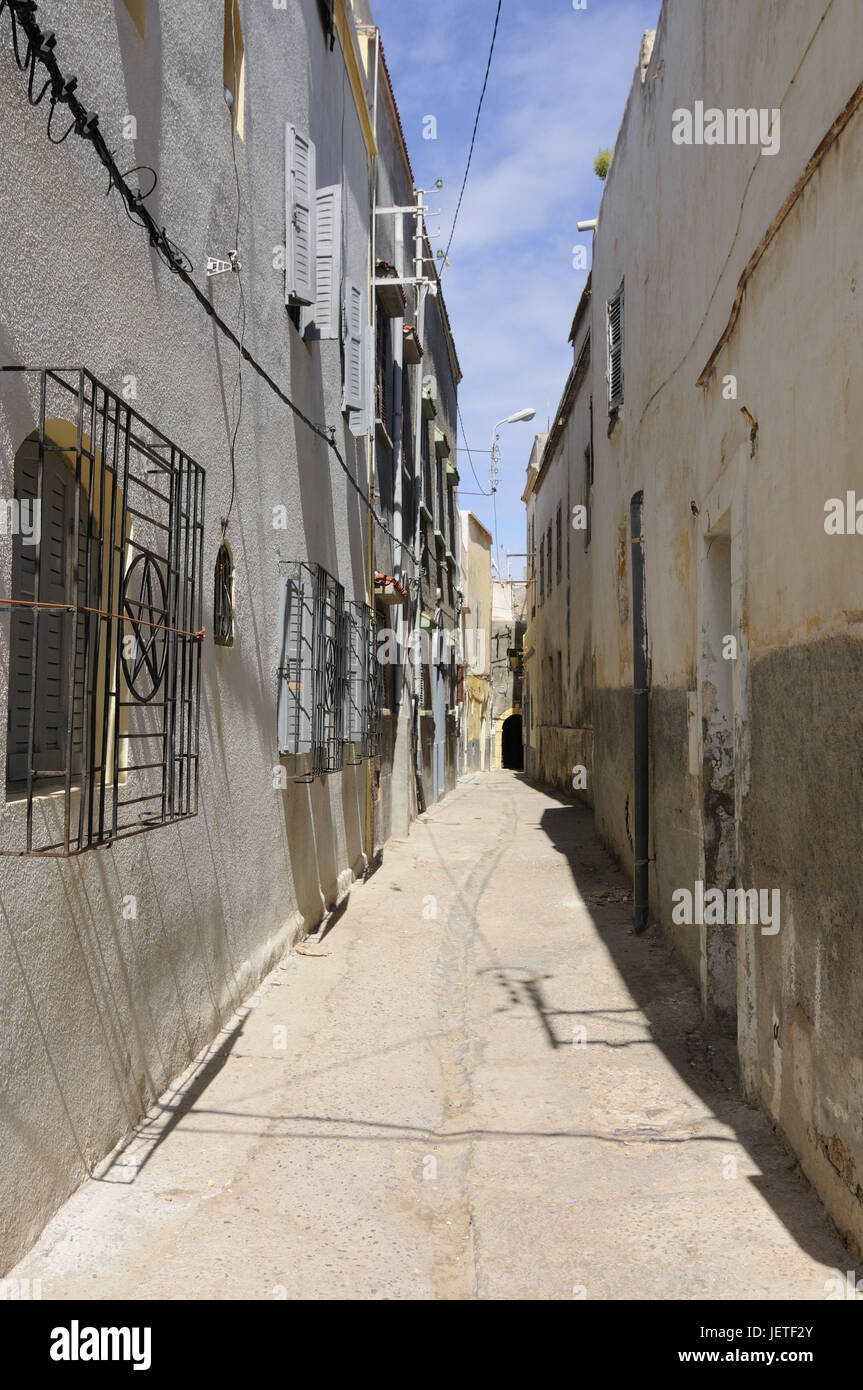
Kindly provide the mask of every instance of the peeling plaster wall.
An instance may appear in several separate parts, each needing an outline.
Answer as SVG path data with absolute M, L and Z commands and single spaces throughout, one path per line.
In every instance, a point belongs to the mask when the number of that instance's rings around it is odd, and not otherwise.
M 33 1242 L 47 1219 L 229 1017 L 300 930 L 314 925 L 363 867 L 364 768 L 274 791 L 280 559 L 309 557 L 339 577 L 348 598 L 365 599 L 366 530 L 363 505 L 326 448 L 245 368 L 243 417 L 237 440 L 235 503 L 228 530 L 236 567 L 236 638 L 230 650 L 212 645 L 212 573 L 230 486 L 228 439 L 238 356 L 124 215 L 92 150 L 73 136 L 56 149 L 46 137 L 47 109 L 27 106 L 26 81 L 11 62 L 8 15 L 0 23 L 4 182 L 0 362 L 84 365 L 118 392 L 128 374 L 137 377 L 138 409 L 206 469 L 207 503 L 203 569 L 205 638 L 201 703 L 200 814 L 195 818 L 63 862 L 0 858 L 0 1268 L 7 1268 Z M 344 425 L 339 343 L 305 344 L 285 313 L 283 272 L 273 262 L 285 235 L 285 121 L 309 131 L 317 146 L 318 185 L 343 179 L 348 274 L 366 283 L 369 169 L 339 47 L 328 53 L 316 0 L 301 0 L 287 12 L 244 5 L 246 81 L 245 140 L 236 142 L 242 203 L 239 238 L 248 316 L 246 344 L 313 420 L 331 422 L 351 473 L 365 485 L 365 452 Z M 191 256 L 200 285 L 207 254 L 223 257 L 236 243 L 236 192 L 228 113 L 222 97 L 222 10 L 200 0 L 150 7 L 143 41 L 123 5 L 44 0 L 39 21 L 56 32 L 58 58 L 98 117 L 109 146 L 124 151 L 125 167 L 147 162 L 160 176 L 149 206 Z M 4 381 L 0 415 L 1 492 L 11 497 L 13 454 L 32 424 L 31 406 Z M 232 325 L 239 322 L 238 286 L 230 274 L 208 283 L 213 302 Z M 9 620 L 0 618 L 0 689 L 7 689 Z M 8 594 L 12 538 L 0 537 L 0 576 Z M 123 143 L 123 117 L 137 117 L 138 141 Z M 272 508 L 287 507 L 288 530 L 273 530 Z M 137 896 L 137 919 L 121 916 L 124 896 Z M 0 757 L 5 761 L 5 717 L 0 722 Z
M 633 491 L 643 487 L 647 612 L 651 677 L 651 909 L 701 985 L 708 1014 L 720 1008 L 716 989 L 729 953 L 712 958 L 702 931 L 670 922 L 672 891 L 732 871 L 739 886 L 781 890 L 781 929 L 773 938 L 748 925 L 737 932 L 737 1027 L 743 1091 L 766 1107 L 850 1241 L 863 1246 L 862 976 L 859 943 L 863 892 L 859 694 L 863 657 L 863 537 L 824 535 L 824 502 L 854 489 L 861 498 L 863 271 L 858 212 L 863 200 L 863 107 L 858 109 L 795 200 L 747 282 L 736 324 L 703 389 L 695 384 L 725 329 L 745 267 L 860 80 L 861 14 L 856 0 L 837 0 L 826 10 L 798 0 L 779 6 L 763 0 L 733 9 L 666 0 L 646 72 L 636 71 L 601 204 L 592 273 L 592 339 L 604 343 L 605 302 L 625 282 L 625 399 L 616 421 L 606 416 L 605 354 L 597 349 L 593 366 L 595 474 L 591 576 L 595 812 L 600 833 L 623 865 L 631 867 L 632 677 L 628 508 Z M 719 751 L 711 712 L 714 677 L 702 646 L 710 580 L 705 568 L 710 532 L 728 515 L 730 612 L 739 651 L 731 672 L 731 725 L 723 724 Z M 772 157 L 748 146 L 674 146 L 671 113 L 699 100 L 707 107 L 781 107 L 781 147 Z M 716 751 L 736 828 L 712 841 L 709 808 Z M 737 399 L 722 396 L 727 376 L 736 377 Z M 753 449 L 743 405 L 758 423 Z

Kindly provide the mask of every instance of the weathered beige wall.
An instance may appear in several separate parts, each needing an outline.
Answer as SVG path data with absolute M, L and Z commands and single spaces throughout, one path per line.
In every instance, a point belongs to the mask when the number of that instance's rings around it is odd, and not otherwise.
M 460 558 L 460 579 L 463 596 L 461 628 L 464 675 L 464 702 L 462 732 L 462 767 L 464 771 L 489 770 L 491 763 L 490 734 L 490 681 L 492 597 L 491 550 L 492 537 L 472 513 L 462 510 L 459 514 L 461 543 Z
M 765 1106 L 849 1239 L 863 1246 L 863 1042 L 855 1021 L 863 1014 L 863 863 L 859 854 L 863 776 L 857 706 L 863 662 L 863 536 L 826 536 L 824 503 L 853 489 L 863 498 L 858 458 L 863 425 L 863 284 L 859 213 L 863 198 L 863 107 L 803 171 L 857 94 L 863 15 L 856 0 L 713 5 L 666 0 L 655 37 L 648 38 L 636 71 L 600 207 L 591 276 L 592 365 L 527 502 L 535 512 L 536 546 L 579 467 L 581 400 L 594 396 L 594 478 L 591 546 L 572 566 L 568 591 L 536 609 L 537 767 L 542 780 L 562 786 L 559 764 L 579 747 L 562 726 L 582 721 L 591 729 L 590 786 L 598 830 L 621 864 L 632 868 L 633 761 L 630 498 L 643 488 L 650 673 L 651 909 L 700 984 L 706 1016 L 720 1028 L 737 1034 L 744 1092 Z M 749 925 L 727 931 L 672 923 L 672 893 L 696 882 L 781 890 L 781 926 L 776 936 Z M 772 155 L 748 145 L 676 145 L 671 138 L 674 110 L 708 107 L 780 110 L 779 147 Z M 615 418 L 607 410 L 606 303 L 624 282 L 624 401 Z M 562 712 L 547 663 L 569 641 L 572 653 Z M 697 384 L 728 323 L 738 294 L 740 313 L 702 386 Z M 736 655 L 722 656 L 725 635 L 736 638 Z M 744 407 L 758 426 L 753 446 Z
M 744 1090 L 761 1101 L 792 1145 L 843 1231 L 863 1243 L 863 1044 L 855 1022 L 863 1010 L 863 872 L 859 850 L 863 781 L 856 700 L 863 660 L 863 538 L 825 536 L 824 501 L 860 486 L 861 391 L 863 142 L 860 109 L 825 153 L 746 284 L 738 320 L 704 387 L 695 384 L 726 327 L 742 271 L 860 81 L 861 10 L 856 1 L 709 6 L 666 0 L 646 75 L 636 72 L 601 205 L 592 274 L 594 342 L 604 342 L 604 303 L 625 279 L 625 401 L 609 433 L 602 353 L 593 366 L 596 466 L 591 605 L 596 672 L 594 732 L 596 823 L 624 863 L 630 858 L 626 805 L 632 768 L 629 498 L 643 487 L 651 682 L 651 906 L 699 979 L 707 1013 L 729 1027 L 726 971 L 736 967 L 737 1024 Z M 695 928 L 671 925 L 671 892 L 708 876 L 716 863 L 717 787 L 709 753 L 715 745 L 717 556 L 727 545 L 727 600 L 738 648 L 730 683 L 731 834 L 739 885 L 781 889 L 782 917 L 778 936 L 744 926 L 721 951 Z M 707 106 L 781 108 L 781 145 L 773 156 L 748 146 L 678 146 L 671 142 L 672 112 L 700 100 Z M 759 424 L 753 453 L 743 406 Z M 722 397 L 727 376 L 736 377 L 737 399 Z

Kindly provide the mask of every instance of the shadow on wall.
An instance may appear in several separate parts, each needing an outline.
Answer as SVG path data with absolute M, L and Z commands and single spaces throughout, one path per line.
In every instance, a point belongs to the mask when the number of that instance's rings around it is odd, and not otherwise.
M 736 1083 L 736 1051 L 734 1045 L 705 1030 L 697 990 L 685 976 L 671 948 L 655 925 L 638 938 L 631 929 L 631 904 L 607 892 L 612 859 L 595 839 L 591 811 L 572 799 L 556 796 L 560 806 L 544 811 L 540 824 L 554 847 L 567 859 L 574 883 L 583 900 L 591 904 L 591 917 L 596 931 L 634 1001 L 649 1021 L 650 1039 L 721 1124 L 729 1126 L 761 1172 L 750 1180 L 801 1248 L 814 1259 L 830 1266 L 835 1255 L 835 1238 L 819 1209 L 814 1219 L 811 1202 L 801 1201 L 805 1189 L 794 1171 L 794 1160 L 780 1149 L 764 1113 L 740 1100 Z M 509 984 L 531 1002 L 550 1046 L 560 1048 L 572 1046 L 571 1028 L 557 1024 L 561 1012 L 548 1006 L 541 978 L 515 978 Z M 629 882 L 620 875 L 620 892 L 629 891 Z
M 148 0 L 142 35 L 123 0 L 114 0 L 115 19 L 127 98 L 127 112 L 134 113 L 135 127 L 134 137 L 127 140 L 127 147 L 136 157 L 127 164 L 136 163 L 140 168 L 137 174 L 141 191 L 147 198 L 147 206 L 157 224 L 161 227 L 160 146 L 163 114 L 162 83 L 156 76 L 162 72 L 162 40 L 160 0 Z M 158 281 L 160 270 L 160 259 L 154 247 L 149 247 L 154 283 Z M 152 192 L 147 197 L 152 181 L 151 168 L 157 179 Z

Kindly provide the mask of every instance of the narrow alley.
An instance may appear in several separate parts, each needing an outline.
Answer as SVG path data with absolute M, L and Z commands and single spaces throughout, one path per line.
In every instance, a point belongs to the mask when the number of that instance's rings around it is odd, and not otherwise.
M 657 932 L 633 936 L 628 885 L 598 844 L 587 809 L 508 772 L 471 776 L 387 849 L 382 865 L 321 932 L 285 957 L 171 1094 L 58 1212 L 13 1276 L 41 1281 L 43 1298 L 70 1299 L 823 1299 L 826 1283 L 850 1258 L 761 1112 L 737 1099 L 734 1046 L 708 1040 L 694 991 Z

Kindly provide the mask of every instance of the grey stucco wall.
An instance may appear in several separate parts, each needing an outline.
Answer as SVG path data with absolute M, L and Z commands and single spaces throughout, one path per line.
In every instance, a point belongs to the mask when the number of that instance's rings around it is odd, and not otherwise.
M 92 1165 L 112 1147 L 240 1004 L 296 932 L 315 923 L 364 865 L 365 771 L 351 768 L 326 780 L 274 790 L 276 671 L 279 658 L 279 560 L 309 557 L 337 575 L 349 598 L 365 598 L 366 528 L 363 504 L 326 448 L 245 366 L 236 458 L 236 495 L 227 531 L 236 565 L 236 644 L 225 650 L 212 644 L 212 570 L 230 490 L 229 442 L 238 356 L 126 218 L 91 150 L 74 136 L 55 149 L 46 137 L 46 110 L 28 107 L 25 82 L 10 59 L 7 16 L 0 21 L 0 96 L 4 111 L 2 160 L 7 190 L 0 215 L 5 262 L 0 295 L 0 361 L 83 365 L 118 392 L 127 376 L 137 377 L 137 408 L 206 469 L 208 498 L 203 563 L 205 637 L 201 705 L 200 813 L 196 818 L 63 862 L 0 858 L 0 969 L 3 1027 L 0 1037 L 0 1267 L 11 1265 Z M 317 146 L 318 184 L 344 178 L 347 272 L 367 283 L 368 164 L 340 53 L 326 50 L 316 0 L 301 0 L 284 13 L 267 6 L 242 6 L 247 67 L 245 139 L 236 143 L 240 189 L 239 238 L 247 316 L 245 343 L 315 422 L 332 425 L 352 475 L 366 485 L 366 442 L 353 439 L 341 411 L 340 344 L 305 344 L 284 311 L 284 274 L 273 257 L 285 238 L 285 121 L 309 131 Z M 237 202 L 230 120 L 222 95 L 222 7 L 200 0 L 148 6 L 147 42 L 142 42 L 122 4 L 45 2 L 39 18 L 57 33 L 57 57 L 128 167 L 149 163 L 160 179 L 149 206 L 191 257 L 200 285 L 207 255 L 223 257 L 236 245 Z M 26 400 L 6 383 L 0 417 L 1 490 L 11 497 L 13 453 L 31 424 Z M 238 284 L 229 274 L 208 283 L 214 304 L 231 325 L 239 325 Z M 8 620 L 0 618 L 2 689 L 8 672 Z M 9 593 L 10 538 L 0 538 L 0 574 Z M 137 141 L 124 143 L 121 123 L 129 112 L 138 122 Z M 137 898 L 137 919 L 125 921 L 120 910 L 127 894 Z M 287 507 L 288 530 L 273 529 L 273 506 Z

